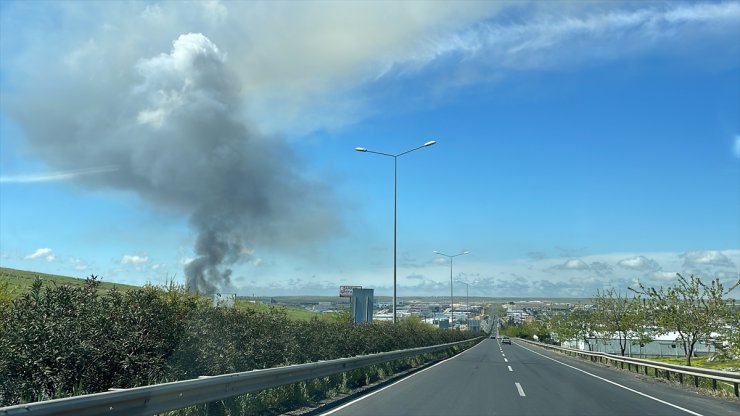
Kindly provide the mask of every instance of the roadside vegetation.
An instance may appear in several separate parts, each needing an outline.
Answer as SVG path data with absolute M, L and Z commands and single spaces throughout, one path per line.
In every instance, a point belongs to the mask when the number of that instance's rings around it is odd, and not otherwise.
M 30 288 L 18 294 L 6 280 L 0 286 L 0 406 L 23 403 L 185 379 L 347 357 L 473 339 L 476 335 L 468 332 L 439 330 L 411 318 L 396 324 L 386 322 L 358 325 L 351 324 L 348 314 L 338 314 L 330 319 L 311 316 L 292 319 L 284 308 L 240 304 L 235 308 L 213 308 L 211 300 L 190 293 L 185 287 L 174 284 L 163 287 L 148 286 L 124 290 L 117 288 L 103 289 L 97 276 L 90 276 L 83 285 L 47 284 L 40 278 L 35 279 Z M 352 387 L 368 383 L 384 375 L 419 364 L 422 357 L 263 392 L 232 400 L 228 404 L 260 414 L 266 409 L 286 409 L 310 404 Z M 227 406 L 226 401 L 210 407 Z
M 700 357 L 695 357 L 692 361 L 692 366 L 716 370 L 726 370 L 730 369 L 736 372 L 740 372 L 740 357 L 734 358 L 718 359 L 714 359 L 710 356 L 704 356 Z M 679 365 L 685 365 L 685 358 L 665 357 L 655 357 L 650 360 Z
M 740 280 L 730 288 L 725 288 L 718 279 L 705 283 L 697 276 L 686 277 L 677 273 L 677 279 L 671 286 L 656 288 L 641 286 L 629 290 L 631 294 L 624 294 L 611 289 L 598 292 L 593 299 L 593 304 L 586 308 L 578 308 L 565 315 L 543 315 L 532 321 L 515 325 L 506 325 L 500 332 L 505 335 L 533 339 L 556 344 L 569 340 L 579 340 L 591 351 L 598 339 L 615 339 L 619 341 L 621 355 L 625 355 L 628 343 L 645 344 L 662 335 L 675 333 L 684 357 L 680 363 L 688 366 L 713 362 L 712 367 L 731 367 L 740 357 L 740 310 L 729 295 L 740 284 Z M 716 348 L 716 356 L 695 361 L 695 349 L 698 342 L 711 342 Z

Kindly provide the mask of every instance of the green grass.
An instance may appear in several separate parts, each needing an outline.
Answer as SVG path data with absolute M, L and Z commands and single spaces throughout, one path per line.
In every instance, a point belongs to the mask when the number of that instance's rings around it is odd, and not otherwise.
M 708 357 L 697 357 L 692 359 L 692 367 L 719 370 L 729 370 L 736 371 L 740 366 L 740 359 L 733 359 L 708 361 Z M 734 385 L 720 381 L 717 384 L 717 391 L 728 397 L 734 397 Z M 684 365 L 686 364 L 685 358 L 658 357 L 650 360 L 671 364 Z M 708 389 L 712 389 L 712 384 L 709 378 L 699 377 L 697 382 L 701 388 Z M 690 376 L 685 376 L 684 384 L 690 384 L 695 377 Z M 673 378 L 675 381 L 676 377 L 674 374 Z
M 740 368 L 740 359 L 733 359 L 708 361 L 708 357 L 697 357 L 692 359 L 692 367 L 711 369 L 717 370 L 734 369 Z M 652 358 L 649 360 L 679 365 L 686 365 L 686 359 L 682 357 L 677 358 L 673 357 L 659 357 L 657 358 Z
M 54 284 L 59 285 L 81 286 L 85 284 L 85 279 L 41 273 L 37 272 L 17 270 L 15 269 L 0 267 L 0 283 L 6 285 L 12 296 L 16 297 L 28 292 L 37 277 L 41 278 L 44 287 L 49 286 Z M 115 287 L 119 290 L 124 291 L 135 289 L 139 287 L 136 286 L 106 282 L 102 280 L 98 290 L 102 291 L 110 290 Z
M 315 317 L 322 319 L 332 319 L 333 314 L 324 314 L 307 310 L 302 308 L 270 305 L 255 303 L 241 299 L 237 299 L 235 306 L 238 309 L 247 309 L 262 312 L 269 312 L 270 308 L 277 308 L 285 311 L 289 319 L 294 320 L 309 320 Z

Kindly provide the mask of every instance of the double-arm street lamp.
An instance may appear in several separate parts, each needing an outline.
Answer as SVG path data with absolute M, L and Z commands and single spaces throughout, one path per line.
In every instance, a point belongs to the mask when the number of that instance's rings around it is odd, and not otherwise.
M 442 253 L 438 251 L 434 251 L 434 253 L 443 256 L 450 258 L 450 280 L 451 302 L 451 320 L 452 320 L 451 324 L 454 329 L 454 308 L 453 287 L 453 258 L 458 256 L 470 254 L 466 251 L 454 255 L 450 255 Z
M 401 156 L 422 148 L 434 145 L 437 142 L 433 140 L 427 142 L 422 145 L 398 154 L 391 154 L 369 150 L 367 148 L 359 147 L 354 149 L 359 152 L 370 153 L 391 157 L 394 159 L 394 218 L 393 241 L 393 323 L 397 322 L 396 302 L 397 292 L 396 282 L 397 280 L 397 251 L 396 247 L 397 239 L 397 159 Z

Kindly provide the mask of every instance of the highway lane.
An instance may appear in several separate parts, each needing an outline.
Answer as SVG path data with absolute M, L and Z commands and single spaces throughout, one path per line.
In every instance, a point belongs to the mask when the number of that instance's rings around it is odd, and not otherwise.
M 576 358 L 566 356 L 522 343 L 507 350 L 509 359 L 516 362 L 518 370 L 517 377 L 526 388 L 526 394 L 531 398 L 537 398 L 521 414 L 535 414 L 544 409 L 550 408 L 555 410 L 546 413 L 566 415 L 737 415 L 740 411 L 739 404 L 703 396 L 668 384 L 653 378 L 617 370 Z
M 474 347 L 450 359 L 430 367 L 389 386 L 325 413 L 325 415 L 462 415 L 722 415 L 740 415 L 740 404 L 706 397 L 656 381 L 643 381 L 641 376 L 606 368 L 601 365 L 564 356 L 524 344 L 500 345 L 499 340 L 487 339 Z

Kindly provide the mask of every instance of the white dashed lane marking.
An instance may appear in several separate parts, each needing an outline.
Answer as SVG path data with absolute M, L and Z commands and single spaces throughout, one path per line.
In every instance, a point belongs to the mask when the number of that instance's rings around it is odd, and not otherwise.
M 526 396 L 522 387 L 520 384 L 521 383 L 516 382 L 515 384 L 519 394 L 521 397 L 525 397 Z

